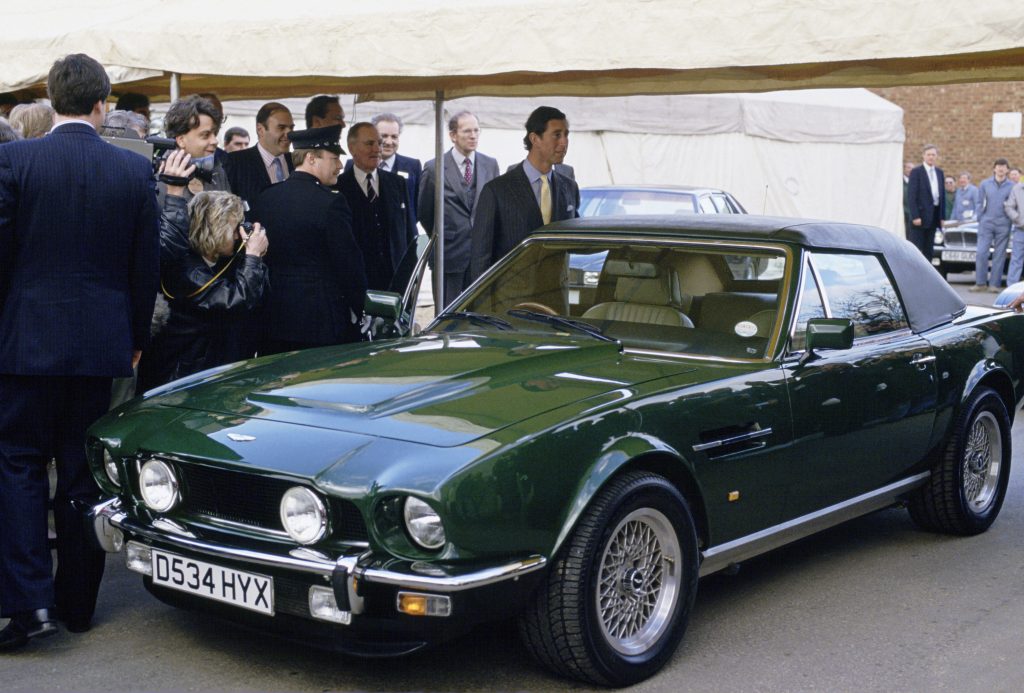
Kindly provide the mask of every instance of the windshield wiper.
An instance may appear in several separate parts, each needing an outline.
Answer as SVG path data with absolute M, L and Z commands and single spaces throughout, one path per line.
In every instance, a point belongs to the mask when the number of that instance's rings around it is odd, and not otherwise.
M 506 313 L 514 317 L 556 325 L 580 332 L 601 340 L 620 344 L 619 340 L 606 335 L 597 327 L 589 323 L 582 321 L 519 308 L 512 308 Z
M 496 327 L 503 330 L 513 329 L 513 325 L 499 317 L 488 314 L 469 311 L 446 311 L 437 316 L 437 319 L 462 319 L 474 321 Z

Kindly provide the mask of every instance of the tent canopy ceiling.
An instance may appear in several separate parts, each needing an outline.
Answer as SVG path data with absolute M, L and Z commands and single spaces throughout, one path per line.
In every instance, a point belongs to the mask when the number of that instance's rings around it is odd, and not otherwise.
M 357 93 L 365 100 L 428 99 L 441 89 L 447 97 L 478 95 L 523 96 L 579 96 L 756 91 L 802 88 L 940 83 L 1024 79 L 1024 15 L 1015 3 L 1004 0 L 972 4 L 954 0 L 860 0 L 737 0 L 733 2 L 656 0 L 475 0 L 454 6 L 447 0 L 386 0 L 366 5 L 344 4 L 329 8 L 262 0 L 41 0 L 5 11 L 5 37 L 0 45 L 0 91 L 39 90 L 54 59 L 70 52 L 86 52 L 109 67 L 117 92 L 139 91 L 157 99 L 168 97 L 170 72 L 181 74 L 181 92 L 215 91 L 225 99 L 307 95 L 318 92 Z

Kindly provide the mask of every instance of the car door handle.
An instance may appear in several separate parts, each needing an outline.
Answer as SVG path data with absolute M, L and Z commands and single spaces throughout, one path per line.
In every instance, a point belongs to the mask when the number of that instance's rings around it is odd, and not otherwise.
M 910 359 L 910 364 L 916 366 L 922 366 L 929 363 L 936 361 L 936 356 L 932 355 L 919 354 L 915 354 L 911 360 Z
M 736 435 L 705 442 L 692 446 L 693 451 L 698 452 L 714 449 L 752 440 L 771 435 L 773 431 L 771 427 L 767 428 L 751 431 Z

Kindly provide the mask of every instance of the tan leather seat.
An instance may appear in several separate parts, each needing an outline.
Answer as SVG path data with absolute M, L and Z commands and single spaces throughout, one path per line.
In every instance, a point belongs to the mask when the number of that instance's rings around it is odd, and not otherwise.
M 614 295 L 615 300 L 594 305 L 583 314 L 583 319 L 603 320 L 683 327 L 693 327 L 692 321 L 682 312 L 671 306 L 671 291 L 667 277 L 642 277 L 622 276 L 617 279 Z

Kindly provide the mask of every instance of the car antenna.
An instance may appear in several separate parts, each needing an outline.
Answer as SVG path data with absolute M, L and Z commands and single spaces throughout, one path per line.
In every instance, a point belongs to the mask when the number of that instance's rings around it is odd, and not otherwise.
M 768 190 L 769 186 L 766 183 L 765 188 L 762 210 L 762 215 L 766 215 L 766 210 Z

